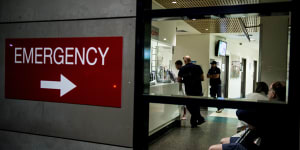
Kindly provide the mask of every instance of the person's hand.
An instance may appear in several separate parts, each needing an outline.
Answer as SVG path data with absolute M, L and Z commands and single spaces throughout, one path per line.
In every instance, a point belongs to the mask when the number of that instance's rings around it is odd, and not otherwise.
M 178 77 L 177 80 L 178 82 L 182 82 L 182 78 L 180 77 Z

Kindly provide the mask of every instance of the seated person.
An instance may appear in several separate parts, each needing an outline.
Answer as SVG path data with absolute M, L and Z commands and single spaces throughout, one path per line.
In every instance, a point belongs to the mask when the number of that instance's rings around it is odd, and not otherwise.
M 221 139 L 220 144 L 218 144 L 210 146 L 209 150 L 254 150 L 258 148 L 259 142 L 259 138 L 256 132 L 256 131 L 255 127 L 249 124 L 248 123 L 248 128 L 245 130 L 231 137 L 229 137 Z M 238 116 L 238 113 L 237 114 Z
M 246 95 L 246 99 L 261 100 L 268 100 L 268 97 L 267 97 L 269 89 L 268 85 L 264 82 L 256 82 L 256 86 L 255 91 L 254 93 L 249 93 L 251 94 Z
M 250 110 L 237 110 L 237 115 L 239 120 L 245 121 L 249 125 L 249 129 L 245 131 L 241 137 L 233 137 L 223 138 L 220 142 L 221 144 L 214 145 L 210 146 L 209 150 L 249 150 L 258 149 L 259 146 L 262 149 L 274 147 L 273 149 L 282 149 L 280 144 L 272 144 L 276 141 L 283 141 L 287 139 L 274 137 L 271 133 L 281 135 L 285 135 L 284 132 L 278 132 L 278 130 L 274 130 L 278 126 L 273 127 L 272 124 L 280 125 L 279 126 L 284 128 L 283 121 L 278 122 L 278 117 L 282 118 L 281 115 L 278 115 L 279 113 L 271 112 L 273 113 L 263 113 L 266 111 Z M 270 101 L 281 101 L 285 102 L 286 88 L 284 82 L 279 82 L 279 81 L 271 84 L 268 93 L 268 97 Z M 258 143 L 258 139 L 260 139 L 259 141 Z
M 267 97 L 269 89 L 268 85 L 264 82 L 256 82 L 255 91 L 254 93 L 249 93 L 251 94 L 246 95 L 246 99 L 257 100 L 268 100 L 268 95 Z M 239 121 L 238 124 L 237 129 L 237 133 L 238 133 L 246 129 L 247 125 L 248 124 L 243 121 Z

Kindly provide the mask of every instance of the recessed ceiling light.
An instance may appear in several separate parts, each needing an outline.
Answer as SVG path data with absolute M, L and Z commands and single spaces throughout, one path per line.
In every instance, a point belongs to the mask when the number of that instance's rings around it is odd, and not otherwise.
M 163 40 L 167 40 L 165 37 Z
M 175 4 L 178 2 L 174 1 L 171 3 Z
M 207 31 L 210 29 L 205 29 Z

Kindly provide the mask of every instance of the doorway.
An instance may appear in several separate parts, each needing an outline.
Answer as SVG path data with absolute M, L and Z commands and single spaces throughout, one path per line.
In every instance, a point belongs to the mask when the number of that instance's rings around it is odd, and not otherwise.
M 242 62 L 241 67 L 242 65 L 241 72 L 242 72 L 241 75 L 241 98 L 245 98 L 246 94 L 246 66 L 247 62 L 245 58 L 242 58 Z
M 222 63 L 220 64 L 221 70 L 220 79 L 221 77 L 221 92 L 222 97 L 227 98 L 228 98 L 228 86 L 229 80 L 228 82 L 229 70 L 229 56 L 224 56 L 226 57 L 222 57 Z
M 253 92 L 255 92 L 257 79 L 257 62 L 258 61 L 254 60 L 253 65 L 253 70 L 254 68 L 253 75 Z
M 225 56 L 225 76 L 226 74 L 225 79 L 225 88 L 224 97 L 227 98 L 228 98 L 229 88 L 229 56 Z

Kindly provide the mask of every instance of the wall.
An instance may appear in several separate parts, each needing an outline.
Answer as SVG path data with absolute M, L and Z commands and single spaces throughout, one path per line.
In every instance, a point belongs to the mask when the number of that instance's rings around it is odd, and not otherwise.
M 170 44 L 174 46 L 176 46 L 176 23 L 173 21 L 152 21 L 152 26 L 154 26 L 158 28 L 159 28 L 159 41 L 160 41 Z
M 196 65 L 197 64 L 201 66 L 203 70 L 205 79 L 202 83 L 204 97 L 208 95 L 208 80 L 206 77 L 209 67 L 209 46 L 210 38 L 208 34 L 200 34 L 198 35 L 183 35 L 177 36 L 177 41 L 176 46 L 174 50 L 173 61 L 172 65 L 173 63 L 174 65 L 177 60 L 183 60 L 182 58 L 187 55 L 191 56 L 192 61 L 197 61 Z M 176 70 L 175 65 L 172 70 Z M 179 71 L 176 71 L 176 77 Z
M 67 139 L 60 139 L 53 137 L 41 136 L 37 135 L 33 135 L 21 133 L 4 131 L 0 131 L 1 150 L 42 150 L 46 149 L 57 150 L 87 150 L 85 149 L 92 150 L 132 150 L 132 148 L 129 148 L 116 146 L 101 144 L 87 142 L 83 141 L 79 141 Z
M 242 62 L 242 58 L 245 58 L 247 62 L 246 67 L 246 91 L 245 89 L 246 95 L 253 92 L 254 63 L 253 64 L 254 60 L 259 60 L 259 54 L 258 43 L 256 47 L 254 46 L 247 46 L 250 45 L 249 41 L 242 40 L 240 41 L 232 39 L 228 39 L 228 44 L 229 42 L 228 48 L 230 51 L 230 55 L 236 55 L 240 57 L 240 61 Z M 235 91 L 240 91 L 241 83 L 241 78 L 237 79 L 234 79 L 230 78 L 229 82 L 229 97 L 231 98 L 240 97 L 240 93 L 239 95 L 238 92 Z M 229 69 L 231 69 L 231 58 L 230 60 L 230 64 Z M 237 88 L 235 87 L 239 87 L 239 89 Z M 242 43 L 242 45 L 239 44 Z M 230 73 L 229 76 L 230 77 Z
M 274 17 L 261 17 L 261 25 L 262 23 L 260 40 L 261 42 L 261 48 L 260 46 L 261 52 L 261 81 L 264 81 L 269 84 L 276 81 L 286 81 L 287 79 L 287 60 L 288 38 L 288 24 L 289 20 L 288 16 L 278 16 Z
M 108 1 L 102 0 L 89 0 L 85 1 L 75 0 L 71 1 L 63 0 L 54 0 L 50 1 L 46 0 L 23 0 L 25 1 L 12 0 L 8 1 L 2 0 L 0 2 L 0 21 L 3 22 L 29 21 L 48 20 L 61 20 L 72 19 L 101 18 L 122 17 L 126 17 L 130 16 L 134 17 L 136 14 L 136 1 L 132 0 L 112 0 Z
M 124 146 L 132 150 L 133 130 L 133 113 L 134 79 L 135 25 L 136 5 L 136 1 L 132 0 L 113 0 L 109 1 L 99 0 L 90 0 L 84 1 L 76 0 L 72 1 L 60 0 L 49 1 L 43 0 L 27 0 L 21 1 L 15 0 L 7 1 L 1 0 L 0 3 L 0 69 L 0 131 L 0 149 L 35 149 L 38 147 L 42 149 L 82 149 L 83 145 L 85 149 L 125 149 Z M 59 37 L 104 37 L 106 36 L 123 36 L 124 40 L 123 47 L 122 96 L 122 108 L 99 107 L 93 106 L 68 104 L 44 102 L 25 100 L 4 99 L 5 67 L 4 61 L 5 45 L 5 39 L 10 38 L 36 38 Z
M 246 94 L 251 93 L 253 89 L 253 61 L 258 59 L 259 55 L 258 46 L 258 42 L 253 42 L 249 43 L 246 39 L 228 38 L 225 34 L 223 37 L 219 35 L 211 34 L 201 34 L 197 35 L 183 35 L 177 36 L 177 45 L 174 50 L 173 61 L 172 65 L 177 60 L 182 60 L 183 56 L 187 55 L 191 56 L 193 61 L 194 60 L 198 62 L 196 63 L 201 65 L 204 72 L 205 80 L 202 84 L 203 88 L 203 92 L 205 96 L 209 95 L 209 79 L 206 78 L 206 75 L 210 67 L 210 59 L 214 59 L 217 61 L 222 61 L 221 57 L 215 57 L 215 48 L 217 40 L 223 40 L 227 41 L 227 55 L 231 56 L 231 55 L 237 56 L 240 62 L 242 58 L 247 58 L 246 89 Z M 231 98 L 235 98 L 240 97 L 240 92 L 236 92 L 241 90 L 241 78 L 233 79 L 229 77 L 229 91 L 228 96 Z M 229 59 L 230 64 L 229 69 L 229 74 L 231 69 L 231 57 Z M 172 70 L 176 70 L 174 65 Z M 176 75 L 179 71 L 175 71 Z M 241 46 L 240 43 L 244 43 Z
M 246 82 L 246 94 L 251 93 L 252 93 L 253 87 L 253 71 L 254 73 L 253 66 L 253 62 L 254 60 L 258 60 L 259 56 L 258 43 L 256 42 L 248 42 L 245 36 L 245 39 L 241 38 L 234 38 L 229 36 L 230 38 L 224 34 L 224 36 L 216 35 L 212 34 L 211 36 L 210 34 L 210 59 L 213 59 L 221 61 L 221 58 L 215 56 L 215 50 L 216 42 L 219 40 L 225 40 L 227 43 L 227 50 L 226 55 L 229 55 L 229 70 L 228 97 L 231 98 L 238 98 L 242 95 L 240 95 L 241 87 L 241 71 L 240 73 L 240 77 L 238 78 L 230 78 L 231 76 L 231 64 L 234 59 L 237 60 L 242 61 L 242 58 L 245 58 L 247 61 Z M 242 45 L 239 44 L 242 43 Z

